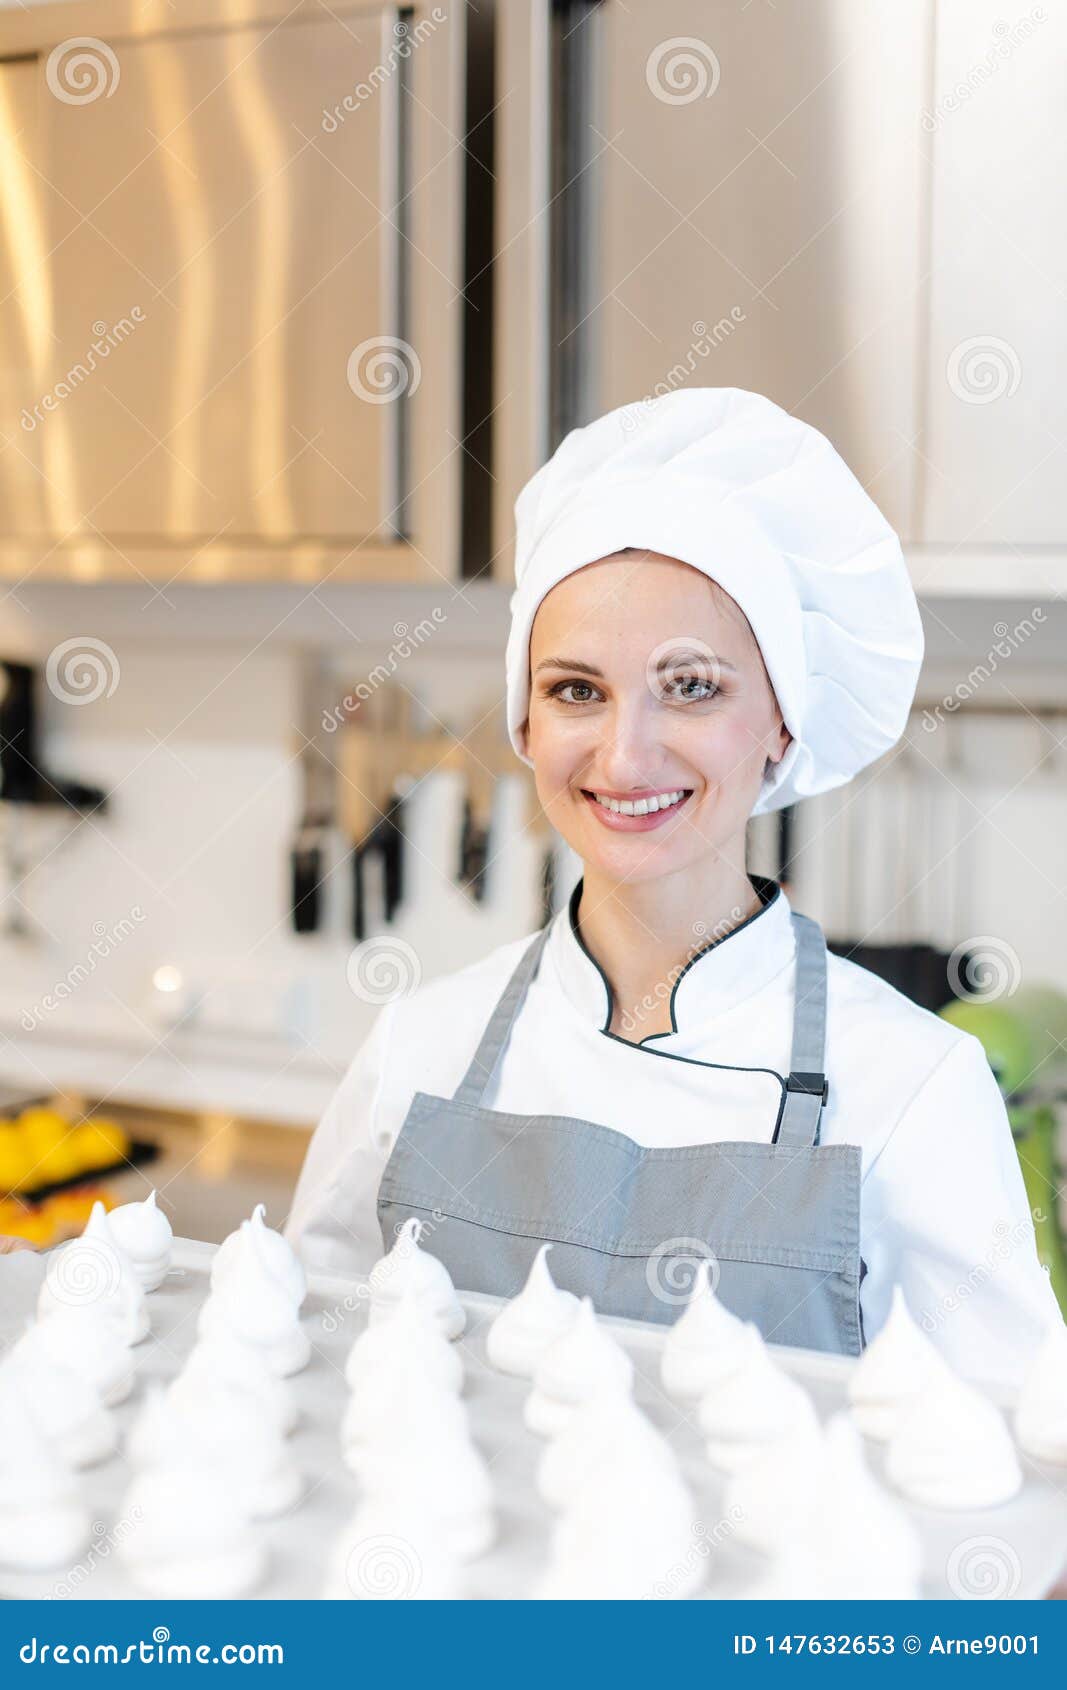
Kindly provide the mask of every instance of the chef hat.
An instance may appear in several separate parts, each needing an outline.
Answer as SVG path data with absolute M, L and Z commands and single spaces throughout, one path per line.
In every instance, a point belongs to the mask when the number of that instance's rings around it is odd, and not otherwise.
M 553 455 L 529 480 L 516 500 L 515 585 L 506 658 L 508 731 L 517 755 L 532 766 L 519 737 L 529 706 L 529 639 L 537 607 L 555 585 L 583 566 L 628 547 L 653 550 L 694 566 L 721 585 L 743 611 L 755 635 L 792 743 L 765 779 L 753 813 L 765 812 L 843 784 L 897 741 L 906 725 L 923 653 L 922 623 L 897 536 L 826 437 L 759 394 L 732 388 L 686 388 L 616 409 L 566 436 Z

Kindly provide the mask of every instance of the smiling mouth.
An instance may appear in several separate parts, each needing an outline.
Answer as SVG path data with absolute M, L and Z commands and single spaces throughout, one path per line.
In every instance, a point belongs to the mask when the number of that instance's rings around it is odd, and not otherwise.
M 657 817 L 678 810 L 692 794 L 692 789 L 668 789 L 658 793 L 647 794 L 635 799 L 621 799 L 616 796 L 582 788 L 582 794 L 597 810 L 610 816 L 636 819 Z

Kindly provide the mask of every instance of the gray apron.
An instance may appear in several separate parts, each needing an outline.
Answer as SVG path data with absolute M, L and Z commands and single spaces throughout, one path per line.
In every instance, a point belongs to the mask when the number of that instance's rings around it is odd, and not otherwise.
M 828 1090 L 823 1071 L 826 1011 L 826 946 L 819 924 L 792 911 L 797 951 L 791 1073 L 783 1079 L 777 1120 L 767 1123 L 767 1142 L 724 1142 L 647 1149 L 616 1129 L 578 1118 L 504 1113 L 485 1107 L 485 1094 L 537 967 L 551 923 L 530 942 L 492 1013 L 470 1065 L 452 1099 L 416 1092 L 384 1171 L 376 1204 L 385 1247 L 390 1248 L 400 1222 L 414 1214 L 427 1222 L 426 1247 L 444 1262 L 458 1288 L 509 1297 L 520 1291 L 539 1244 L 552 1241 L 551 1274 L 562 1287 L 591 1296 L 598 1312 L 665 1323 L 678 1317 L 701 1255 L 718 1263 L 717 1293 L 728 1309 L 756 1323 L 768 1341 L 854 1355 L 864 1347 L 859 1303 L 861 1150 L 852 1144 L 819 1145 L 820 1118 Z M 733 1065 L 698 1064 L 712 1071 Z

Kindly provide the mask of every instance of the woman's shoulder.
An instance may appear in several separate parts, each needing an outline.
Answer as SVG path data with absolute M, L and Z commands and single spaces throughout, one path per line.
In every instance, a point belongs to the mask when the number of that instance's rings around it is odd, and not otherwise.
M 485 1009 L 487 1014 L 504 988 L 525 951 L 538 934 L 536 930 L 516 939 L 503 942 L 479 957 L 455 969 L 436 968 L 429 976 L 397 1000 L 395 1014 L 409 1029 L 428 1019 L 438 1023 L 443 1015 L 452 1017 L 465 1006 L 475 1012 Z
M 906 1053 L 909 1066 L 935 1066 L 959 1045 L 974 1041 L 973 1036 L 915 1001 L 878 974 L 848 958 L 829 952 L 827 959 L 828 1014 L 837 1024 L 834 1033 L 877 1033 L 887 1052 Z M 946 977 L 944 1003 L 952 1002 L 952 994 Z

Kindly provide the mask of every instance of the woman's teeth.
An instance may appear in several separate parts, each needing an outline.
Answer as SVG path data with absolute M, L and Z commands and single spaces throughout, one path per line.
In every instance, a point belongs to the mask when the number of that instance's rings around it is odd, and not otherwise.
M 595 793 L 591 794 L 598 804 L 617 813 L 630 816 L 640 816 L 668 809 L 677 804 L 687 795 L 687 791 L 683 789 L 633 801 L 620 800 Z

